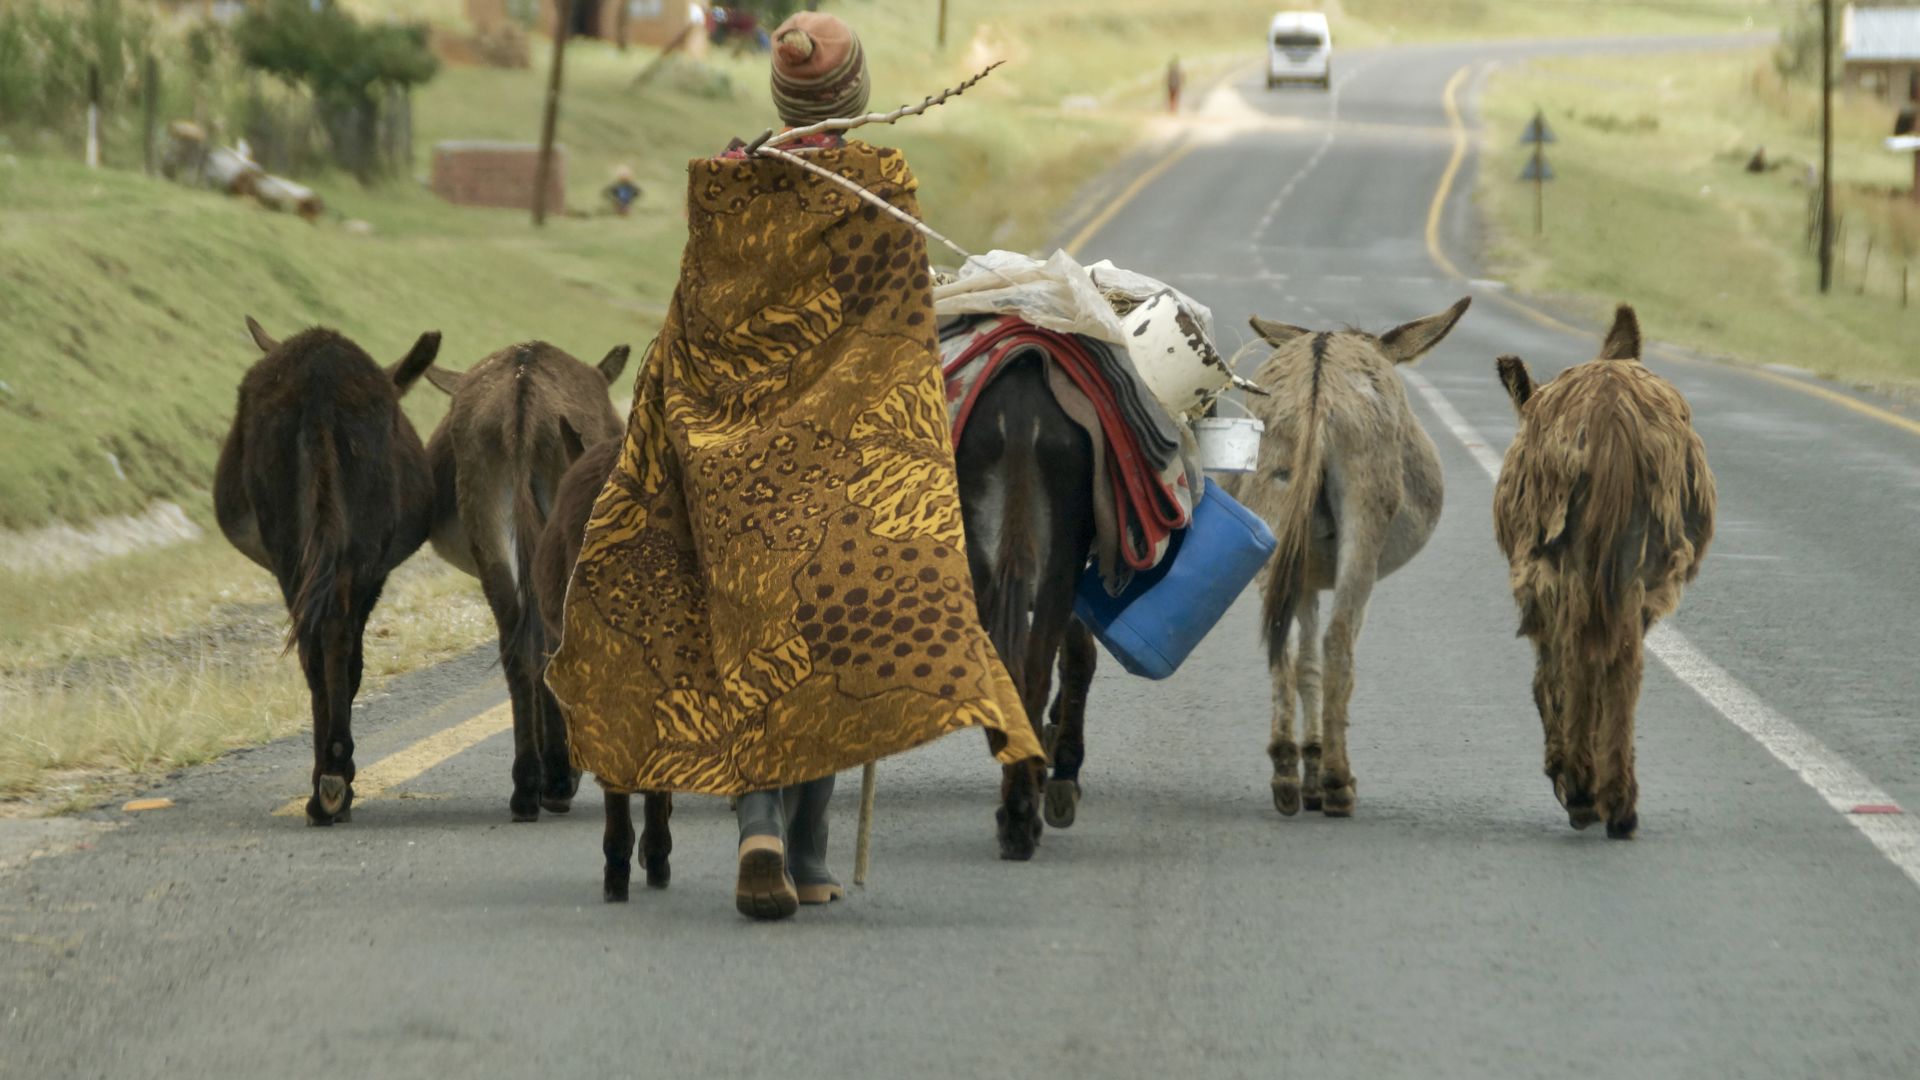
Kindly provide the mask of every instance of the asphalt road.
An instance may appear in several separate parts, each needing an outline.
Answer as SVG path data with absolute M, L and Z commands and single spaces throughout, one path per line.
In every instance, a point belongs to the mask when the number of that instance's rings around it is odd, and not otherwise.
M 979 740 L 965 735 L 883 765 L 872 884 L 847 902 L 776 925 L 749 924 L 731 909 L 732 820 L 719 800 L 682 800 L 672 888 L 601 904 L 598 795 L 585 790 L 571 819 L 507 823 L 508 739 L 490 737 L 359 805 L 352 825 L 319 831 L 269 812 L 302 790 L 307 753 L 297 740 L 236 756 L 165 785 L 173 810 L 71 819 L 35 835 L 76 849 L 0 871 L 0 1075 L 28 1077 L 450 1076 L 455 1075 L 1313 1077 L 1914 1077 L 1920 1069 L 1920 849 L 1908 816 L 1850 814 L 1857 800 L 1920 808 L 1919 637 L 1920 436 L 1830 400 L 1712 362 L 1655 359 L 1691 399 L 1720 484 L 1720 537 L 1649 670 L 1640 710 L 1641 834 L 1633 844 L 1569 830 L 1542 777 L 1529 665 L 1491 533 L 1489 458 L 1514 429 L 1491 359 L 1517 351 L 1543 376 L 1594 354 L 1598 337 L 1562 333 L 1441 272 L 1425 243 L 1428 208 L 1455 149 L 1441 95 L 1458 70 L 1535 46 L 1343 53 L 1336 94 L 1264 92 L 1250 73 L 1208 101 L 1192 126 L 1193 149 L 1136 194 L 1082 250 L 1163 276 L 1210 303 L 1229 342 L 1252 312 L 1321 328 L 1390 326 L 1474 293 L 1475 308 L 1418 371 L 1416 408 L 1444 458 L 1449 506 L 1427 551 L 1377 590 L 1361 643 L 1351 742 L 1360 800 L 1353 820 L 1280 819 L 1268 801 L 1268 684 L 1248 596 L 1174 679 L 1154 684 L 1106 671 L 1095 686 L 1081 818 L 1025 865 L 998 861 L 991 824 L 998 778 Z M 501 701 L 499 673 L 475 660 L 415 677 L 360 712 L 362 769 Z M 1472 268 L 1470 207 L 1457 183 L 1436 231 L 1450 261 Z M 854 776 L 837 802 L 836 862 L 850 864 Z

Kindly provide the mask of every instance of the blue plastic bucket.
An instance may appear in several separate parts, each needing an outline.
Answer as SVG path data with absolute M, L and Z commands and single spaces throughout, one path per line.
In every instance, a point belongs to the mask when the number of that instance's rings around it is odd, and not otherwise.
M 1108 595 L 1097 567 L 1089 567 L 1077 587 L 1075 613 L 1129 673 L 1154 679 L 1165 679 L 1180 666 L 1264 566 L 1277 544 L 1267 525 L 1208 479 L 1189 528 L 1173 535 L 1167 555 L 1153 570 L 1135 575 L 1122 596 Z

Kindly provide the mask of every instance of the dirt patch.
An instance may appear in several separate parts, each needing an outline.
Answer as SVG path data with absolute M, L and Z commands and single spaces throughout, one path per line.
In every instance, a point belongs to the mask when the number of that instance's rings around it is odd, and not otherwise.
M 82 526 L 59 524 L 26 531 L 0 531 L 0 570 L 24 576 L 53 576 L 76 572 L 101 561 L 147 549 L 164 547 L 201 538 L 203 531 L 175 502 L 157 502 L 141 515 L 104 518 Z

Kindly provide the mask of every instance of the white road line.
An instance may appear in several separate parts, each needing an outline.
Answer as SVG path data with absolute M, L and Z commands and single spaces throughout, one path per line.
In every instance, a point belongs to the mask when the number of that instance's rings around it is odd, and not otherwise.
M 1745 732 L 1839 812 L 1916 885 L 1920 887 L 1920 823 L 1900 809 L 1889 794 L 1806 731 L 1776 711 L 1697 648 L 1678 630 L 1665 623 L 1656 625 L 1646 638 L 1649 652 L 1733 725 Z M 1498 478 L 1502 459 L 1429 380 L 1415 370 L 1405 370 L 1406 379 L 1491 478 Z

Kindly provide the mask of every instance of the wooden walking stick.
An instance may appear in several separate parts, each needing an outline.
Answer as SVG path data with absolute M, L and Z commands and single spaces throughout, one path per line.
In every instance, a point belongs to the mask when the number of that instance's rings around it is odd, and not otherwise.
M 876 763 L 870 762 L 863 766 L 861 795 L 856 838 L 855 865 L 853 879 L 855 885 L 864 888 L 869 868 L 870 845 L 875 799 Z

